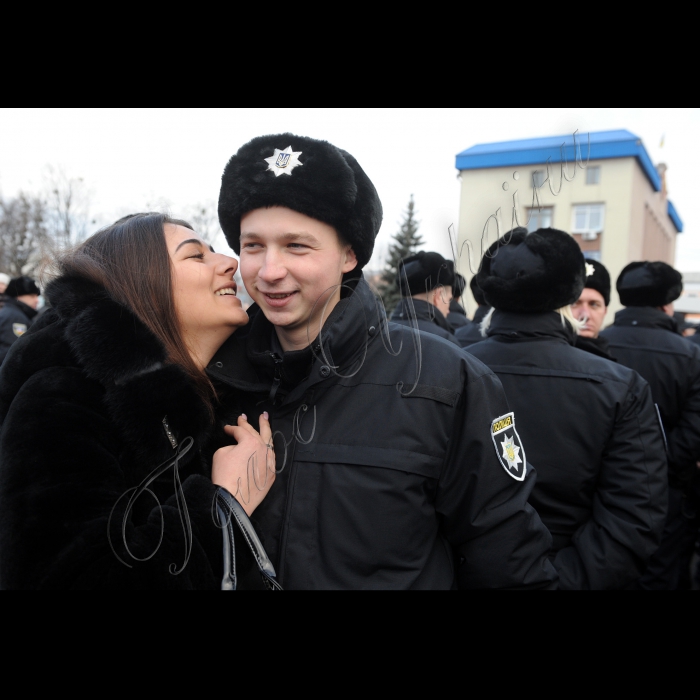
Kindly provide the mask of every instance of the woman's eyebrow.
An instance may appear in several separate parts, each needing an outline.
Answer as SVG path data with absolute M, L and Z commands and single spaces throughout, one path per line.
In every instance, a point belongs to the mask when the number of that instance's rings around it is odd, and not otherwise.
M 193 239 L 188 239 L 181 242 L 177 247 L 175 251 L 176 252 L 183 246 L 187 244 L 192 243 L 196 244 L 201 247 L 203 245 L 201 240 L 192 238 Z

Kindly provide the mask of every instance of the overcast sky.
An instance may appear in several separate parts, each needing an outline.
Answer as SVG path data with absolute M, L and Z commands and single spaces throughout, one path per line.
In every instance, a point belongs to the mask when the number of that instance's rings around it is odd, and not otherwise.
M 47 165 L 62 167 L 70 176 L 82 177 L 92 194 L 92 214 L 103 225 L 127 213 L 166 206 L 174 216 L 183 216 L 192 205 L 217 201 L 221 173 L 228 159 L 244 143 L 258 135 L 285 131 L 327 140 L 353 154 L 377 187 L 384 209 L 384 219 L 370 267 L 380 267 L 392 234 L 396 232 L 411 193 L 414 197 L 426 248 L 449 254 L 448 226 L 458 224 L 459 198 L 455 154 L 478 143 L 616 129 L 627 129 L 641 138 L 654 163 L 666 162 L 668 192 L 685 226 L 678 240 L 676 266 L 683 271 L 700 271 L 700 216 L 694 206 L 698 185 L 693 178 L 700 161 L 699 133 L 700 109 L 395 109 L 174 109 L 4 109 L 0 111 L 0 194 L 10 198 L 20 190 L 39 192 Z M 499 207 L 501 193 L 494 191 L 494 200 Z

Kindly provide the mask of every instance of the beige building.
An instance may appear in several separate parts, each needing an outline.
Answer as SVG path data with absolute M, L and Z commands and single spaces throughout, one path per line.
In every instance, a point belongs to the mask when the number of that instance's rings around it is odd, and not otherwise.
M 665 164 L 654 167 L 640 139 L 626 130 L 476 145 L 456 155 L 456 164 L 461 182 L 460 217 L 455 253 L 457 269 L 470 280 L 477 269 L 483 252 L 501 235 L 518 225 L 527 227 L 530 231 L 549 226 L 572 233 L 586 256 L 597 259 L 608 268 L 612 280 L 611 304 L 606 322 L 611 322 L 614 312 L 621 308 L 614 286 L 618 274 L 627 263 L 637 260 L 662 260 L 674 266 L 676 237 L 682 230 L 682 223 L 666 194 Z M 466 301 L 468 314 L 474 309 L 474 302 L 471 296 Z

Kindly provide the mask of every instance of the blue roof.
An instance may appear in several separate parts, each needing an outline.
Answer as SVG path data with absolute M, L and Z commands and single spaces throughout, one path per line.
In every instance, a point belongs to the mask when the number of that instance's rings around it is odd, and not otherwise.
M 679 216 L 674 206 L 670 200 L 668 200 L 668 215 L 671 220 L 679 233 L 683 231 L 683 226 L 682 221 Z
M 661 180 L 640 138 L 626 130 L 590 132 L 590 155 L 589 151 L 589 133 L 576 133 L 576 148 L 573 135 L 538 138 L 483 144 L 478 144 L 456 155 L 456 169 L 465 170 L 537 164 L 544 164 L 549 158 L 553 164 L 562 161 L 562 152 L 565 160 L 572 164 L 578 155 L 582 161 L 627 157 L 635 157 L 655 191 L 661 191 Z M 668 213 L 679 233 L 682 231 L 682 223 L 672 203 L 668 201 Z

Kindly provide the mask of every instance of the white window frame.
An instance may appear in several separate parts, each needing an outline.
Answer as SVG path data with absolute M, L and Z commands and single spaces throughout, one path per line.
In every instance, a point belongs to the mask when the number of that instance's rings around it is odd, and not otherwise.
M 600 202 L 595 204 L 581 204 L 573 205 L 572 210 L 572 217 L 571 232 L 578 234 L 599 234 L 603 232 L 605 223 L 605 205 Z M 591 211 L 598 209 L 600 216 L 600 225 L 592 229 L 590 225 Z M 586 216 L 584 227 L 576 227 L 577 215 L 580 210 L 585 210 Z
M 537 207 L 532 208 L 528 207 L 526 210 L 526 221 L 528 221 L 526 227 L 530 233 L 535 230 L 542 227 L 538 225 L 536 228 L 532 229 L 530 225 L 532 220 L 531 217 L 531 212 L 533 217 L 536 216 L 538 221 L 540 220 L 540 216 L 543 211 L 548 210 L 550 211 L 550 218 L 549 227 L 551 227 L 554 219 L 553 214 L 553 206 L 544 206 L 539 208 Z
M 594 166 L 587 166 L 586 173 L 586 185 L 599 185 L 601 176 L 601 167 L 598 165 Z M 596 174 L 595 181 L 589 181 L 589 174 L 593 175 L 594 171 Z

